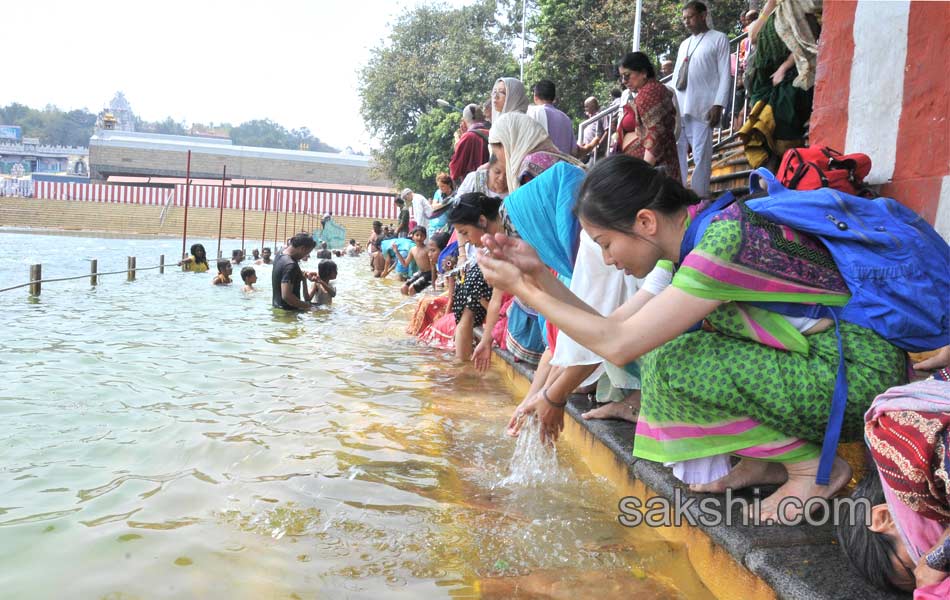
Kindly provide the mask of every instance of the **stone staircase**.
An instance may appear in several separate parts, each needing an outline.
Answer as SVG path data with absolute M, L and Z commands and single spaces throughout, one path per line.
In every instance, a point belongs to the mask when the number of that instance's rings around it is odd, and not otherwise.
M 751 168 L 744 154 L 742 142 L 737 137 L 727 141 L 714 151 L 710 184 L 710 190 L 716 194 L 729 190 L 741 187 L 747 187 L 749 174 L 751 173 Z

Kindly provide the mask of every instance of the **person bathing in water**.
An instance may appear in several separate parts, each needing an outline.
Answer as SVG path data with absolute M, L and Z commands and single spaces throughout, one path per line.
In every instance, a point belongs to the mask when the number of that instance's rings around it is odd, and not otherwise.
M 433 277 L 433 263 L 430 259 L 429 251 L 425 244 L 426 236 L 426 229 L 418 225 L 409 235 L 416 245 L 410 249 L 407 257 L 403 258 L 393 242 L 393 250 L 396 258 L 402 266 L 408 268 L 411 262 L 414 262 L 417 268 L 417 272 L 405 282 L 401 288 L 401 294 L 410 296 L 422 291 L 432 283 Z

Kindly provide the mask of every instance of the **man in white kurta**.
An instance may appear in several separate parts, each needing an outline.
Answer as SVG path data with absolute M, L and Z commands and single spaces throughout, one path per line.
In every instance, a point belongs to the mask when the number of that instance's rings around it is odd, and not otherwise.
M 680 44 L 675 64 L 672 80 L 683 119 L 681 134 L 677 142 L 680 164 L 685 166 L 687 162 L 687 147 L 692 147 L 695 166 L 690 187 L 701 197 L 708 196 L 712 154 L 712 128 L 719 122 L 731 92 L 731 78 L 728 37 L 724 33 L 708 28 L 706 6 L 701 2 L 694 1 L 687 4 L 683 12 L 683 23 L 692 34 Z M 685 67 L 687 76 L 684 87 L 681 72 Z

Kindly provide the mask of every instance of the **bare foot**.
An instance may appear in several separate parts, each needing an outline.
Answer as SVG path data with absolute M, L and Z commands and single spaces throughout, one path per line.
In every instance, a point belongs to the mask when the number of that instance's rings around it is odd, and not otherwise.
M 783 484 L 788 477 L 784 465 L 777 463 L 743 458 L 732 468 L 728 474 L 717 480 L 707 484 L 693 484 L 689 486 L 690 491 L 704 493 L 723 493 L 728 489 L 736 490 L 756 485 Z
M 763 501 L 760 508 L 760 522 L 771 524 L 779 518 L 779 510 L 783 512 L 780 524 L 795 524 L 803 518 L 805 510 L 804 504 L 810 499 L 817 497 L 829 499 L 848 484 L 852 476 L 852 471 L 848 463 L 837 456 L 832 469 L 829 486 L 819 485 L 814 481 L 818 470 L 819 459 L 795 463 L 783 464 L 789 475 L 786 483 Z M 783 502 L 783 500 L 793 498 L 797 500 Z M 809 505 L 810 510 L 817 506 Z
M 641 393 L 640 390 L 634 390 L 625 398 L 618 402 L 609 402 L 597 408 L 591 410 L 581 415 L 585 420 L 596 419 L 619 419 L 636 423 L 638 419 Z

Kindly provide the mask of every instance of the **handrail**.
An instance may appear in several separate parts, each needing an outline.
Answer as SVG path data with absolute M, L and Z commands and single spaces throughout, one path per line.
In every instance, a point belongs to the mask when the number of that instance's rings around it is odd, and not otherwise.
M 724 128 L 721 121 L 713 130 L 714 141 L 713 146 L 714 151 L 735 139 L 737 133 L 734 127 L 736 116 L 741 115 L 744 121 L 748 108 L 748 100 L 747 96 L 741 107 L 735 107 L 735 101 L 736 91 L 738 87 L 739 67 L 738 55 L 740 43 L 748 37 L 748 32 L 743 32 L 730 40 L 730 70 L 733 60 L 736 66 L 736 75 L 732 77 L 732 93 L 728 100 L 728 106 L 724 108 L 723 118 L 728 117 L 728 125 Z M 611 125 L 617 113 L 617 103 L 613 103 L 610 107 L 602 110 L 594 116 L 582 121 L 578 127 L 578 140 L 582 140 L 585 129 L 606 116 L 611 114 Z M 658 79 L 661 83 L 666 84 L 672 81 L 672 74 Z M 591 164 L 596 160 L 596 153 L 592 153 Z
M 613 102 L 608 107 L 601 110 L 593 116 L 581 122 L 578 126 L 578 130 L 577 139 L 579 144 L 583 140 L 583 136 L 586 128 L 599 122 L 605 118 L 609 118 L 608 125 L 606 131 L 612 131 L 616 129 L 613 122 L 617 116 L 619 106 L 617 102 Z M 593 166 L 597 159 L 597 147 L 590 154 L 589 166 Z

